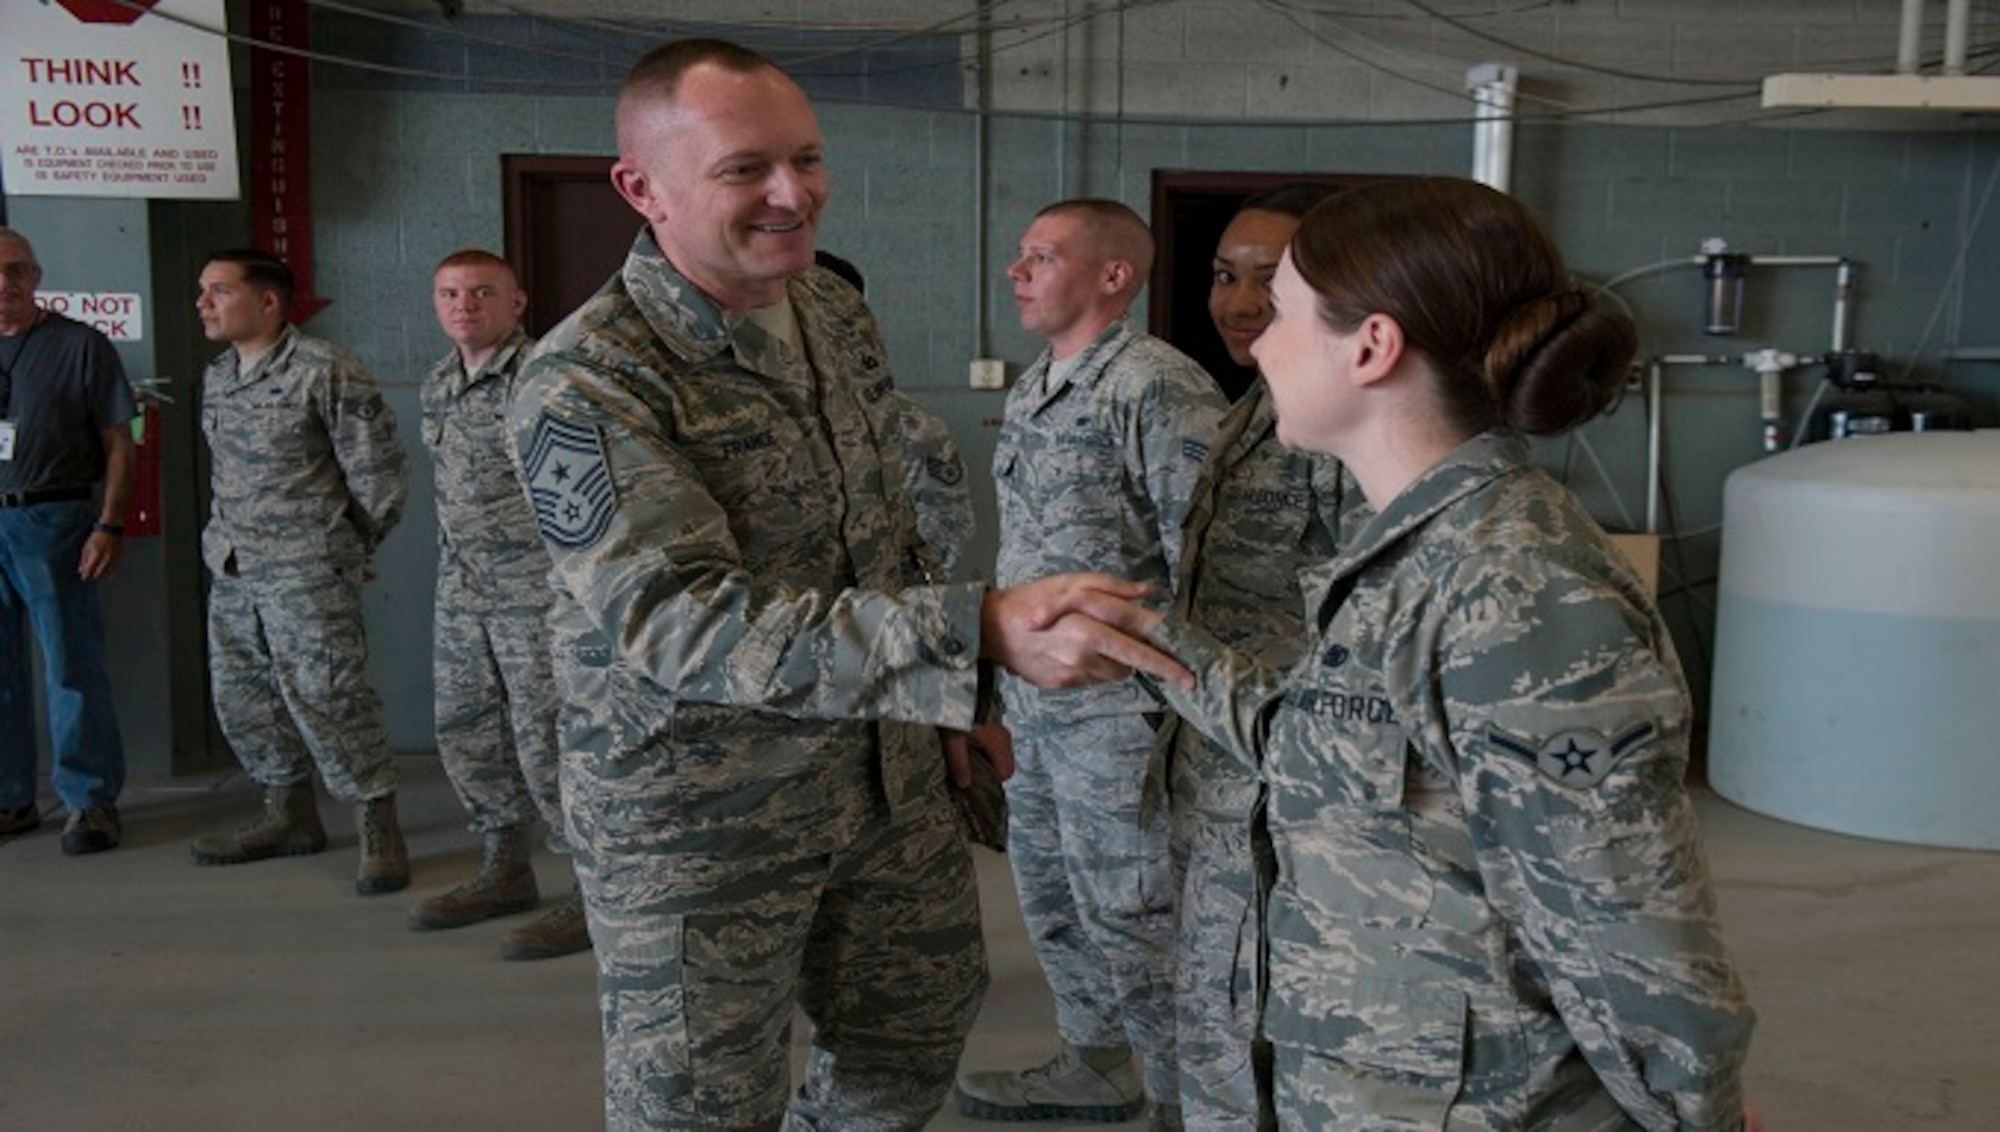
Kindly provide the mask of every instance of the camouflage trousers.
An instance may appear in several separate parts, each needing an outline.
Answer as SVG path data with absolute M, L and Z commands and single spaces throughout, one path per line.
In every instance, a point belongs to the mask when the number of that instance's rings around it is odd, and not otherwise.
M 988 983 L 977 893 L 969 851 L 940 785 L 933 794 L 869 818 L 850 840 L 830 846 L 824 828 L 757 828 L 750 817 L 676 843 L 671 798 L 644 814 L 608 812 L 571 754 L 564 769 L 574 853 L 596 955 L 605 1051 L 607 1132 L 828 1129 L 843 1132 L 918 1132 L 943 1104 Z M 791 1028 L 795 1005 L 814 1027 L 805 1081 L 794 1097 L 790 1079 Z
M 1259 951 L 1261 947 L 1261 914 L 1249 816 L 1227 817 L 1180 805 L 1177 797 L 1173 817 L 1173 858 L 1179 883 L 1174 963 L 1176 1034 L 1184 1126 L 1190 1132 L 1272 1132 L 1277 1126 L 1267 1097 L 1259 1097 L 1259 1065 L 1268 1073 L 1270 1050 L 1257 1037 Z
M 1009 816 L 1008 852 L 1028 933 L 1054 997 L 1059 1034 L 1071 1046 L 1102 1047 L 1128 1044 L 1145 1056 L 1148 1094 L 1169 1105 L 1178 1092 L 1171 979 L 1173 903 L 1168 817 L 1163 807 L 1142 806 L 1142 791 L 1155 744 L 1155 725 L 1148 715 L 1122 715 L 1086 719 L 1017 733 L 1013 744 L 1018 769 L 1007 785 Z
M 224 573 L 213 576 L 208 607 L 209 656 L 215 712 L 224 735 L 251 779 L 267 787 L 306 782 L 316 764 L 330 794 L 349 803 L 393 794 L 399 778 L 388 748 L 380 699 L 367 678 L 361 571 L 358 567 L 327 567 L 250 580 Z
M 550 846 L 562 853 L 566 844 L 558 781 L 557 701 L 544 610 L 520 607 L 491 610 L 462 591 L 467 582 L 440 573 L 435 611 L 433 668 L 437 743 L 440 759 L 476 833 L 527 824 L 539 815 L 548 830 Z

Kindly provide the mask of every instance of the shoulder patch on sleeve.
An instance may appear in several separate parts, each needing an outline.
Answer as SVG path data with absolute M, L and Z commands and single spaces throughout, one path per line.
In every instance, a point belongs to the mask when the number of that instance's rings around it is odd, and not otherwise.
M 557 546 L 572 550 L 590 547 L 606 532 L 615 509 L 616 498 L 606 460 L 600 429 L 559 418 L 545 411 L 537 420 L 529 449 L 523 459 L 523 476 L 543 537 Z
M 923 459 L 923 465 L 926 473 L 934 480 L 947 486 L 956 486 L 963 481 L 965 472 L 962 462 L 940 456 L 926 455 Z
M 1598 732 L 1581 729 L 1566 730 L 1543 740 L 1527 739 L 1511 735 L 1496 727 L 1488 727 L 1488 738 L 1498 749 L 1535 766 L 1544 776 L 1565 787 L 1586 788 L 1600 783 L 1618 763 L 1658 734 L 1657 726 L 1649 722 L 1632 727 L 1619 736 L 1608 739 Z

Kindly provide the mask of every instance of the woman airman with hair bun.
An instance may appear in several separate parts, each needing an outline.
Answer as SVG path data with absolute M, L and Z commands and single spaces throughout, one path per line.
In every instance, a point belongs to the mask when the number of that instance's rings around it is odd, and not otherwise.
M 1736 1130 L 1746 1123 L 1740 1075 L 1754 1018 L 1724 948 L 1684 776 L 1692 710 L 1670 637 L 1646 589 L 1566 489 L 1531 464 L 1526 435 L 1554 435 L 1590 420 L 1614 399 L 1636 348 L 1631 323 L 1571 284 L 1552 239 L 1518 201 L 1466 180 L 1388 181 L 1331 197 L 1304 218 L 1274 281 L 1277 318 L 1254 346 L 1286 444 L 1340 458 L 1376 513 L 1333 557 L 1302 574 L 1313 644 L 1288 671 L 1267 668 L 1184 621 L 1105 596 L 1083 605 L 1100 619 L 1144 635 L 1197 674 L 1192 686 L 1161 681 L 1161 693 L 1183 716 L 1258 769 L 1269 793 L 1258 822 L 1271 847 L 1262 1032 L 1274 1046 L 1273 1104 L 1284 1128 Z

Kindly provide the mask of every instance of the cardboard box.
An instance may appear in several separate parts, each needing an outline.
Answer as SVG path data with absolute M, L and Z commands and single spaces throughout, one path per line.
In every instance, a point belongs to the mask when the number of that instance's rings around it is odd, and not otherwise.
M 1658 581 L 1659 577 L 1660 536 L 1653 534 L 1625 533 L 1607 533 L 1608 539 L 1630 562 L 1649 593 L 1657 598 L 1659 591 Z

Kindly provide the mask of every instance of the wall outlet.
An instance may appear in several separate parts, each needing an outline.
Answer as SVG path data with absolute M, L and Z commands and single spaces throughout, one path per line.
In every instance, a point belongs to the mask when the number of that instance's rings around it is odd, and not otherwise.
M 973 389 L 997 390 L 1004 389 L 1006 382 L 1005 360 L 994 358 L 978 358 L 971 361 L 969 369 L 969 383 Z

